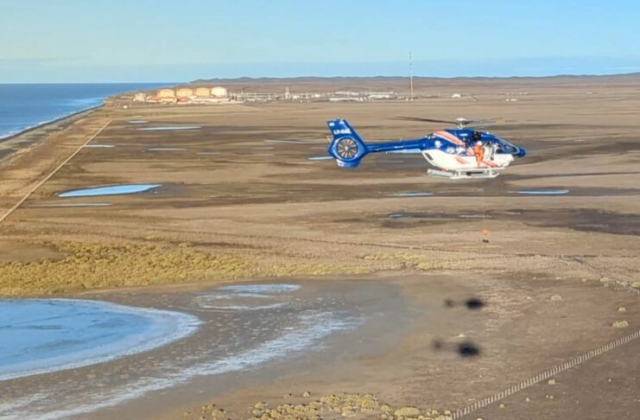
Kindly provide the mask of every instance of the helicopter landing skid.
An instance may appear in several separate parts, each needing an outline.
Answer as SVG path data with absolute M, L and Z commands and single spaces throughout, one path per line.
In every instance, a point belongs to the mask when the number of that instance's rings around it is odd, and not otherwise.
M 488 169 L 479 171 L 459 170 L 451 171 L 447 171 L 432 169 L 428 169 L 427 174 L 434 177 L 450 179 L 454 180 L 461 179 L 478 179 L 493 178 L 497 177 L 500 173 L 492 169 Z

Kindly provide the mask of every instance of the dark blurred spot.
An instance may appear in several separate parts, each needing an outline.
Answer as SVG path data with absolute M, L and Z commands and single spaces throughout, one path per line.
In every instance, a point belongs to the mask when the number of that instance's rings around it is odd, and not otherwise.
M 433 348 L 436 350 L 438 350 L 442 348 L 444 344 L 442 341 L 438 340 L 434 340 L 433 343 Z
M 489 243 L 489 240 L 487 239 L 483 239 L 483 241 L 481 242 L 485 243 Z
M 471 298 L 466 301 L 466 305 L 469 309 L 474 310 L 481 309 L 484 305 L 484 303 L 479 299 L 475 298 Z
M 445 303 L 444 301 L 446 307 L 453 307 L 455 303 L 454 302 L 453 300 L 447 299 L 446 298 Z
M 480 354 L 480 352 L 479 348 L 472 343 L 465 342 L 467 343 L 460 343 L 458 347 L 458 351 L 461 356 L 464 357 L 471 357 L 476 356 Z

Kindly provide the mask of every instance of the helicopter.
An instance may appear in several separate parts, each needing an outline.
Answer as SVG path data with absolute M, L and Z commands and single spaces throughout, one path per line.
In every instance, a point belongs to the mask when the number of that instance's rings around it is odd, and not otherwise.
M 465 118 L 458 118 L 454 121 L 409 117 L 397 117 L 398 120 L 455 124 L 457 128 L 449 128 L 435 131 L 419 139 L 415 139 L 385 142 L 365 143 L 346 119 L 333 119 L 326 122 L 331 134 L 328 154 L 334 158 L 340 167 L 349 168 L 358 167 L 362 159 L 370 153 L 401 153 L 418 149 L 428 163 L 434 167 L 427 170 L 427 175 L 454 180 L 474 178 L 495 178 L 517 158 L 526 156 L 526 150 L 488 132 L 466 128 L 471 124 L 483 124 L 489 120 L 469 120 Z M 484 152 L 481 159 L 476 159 L 474 148 L 475 144 L 482 145 Z

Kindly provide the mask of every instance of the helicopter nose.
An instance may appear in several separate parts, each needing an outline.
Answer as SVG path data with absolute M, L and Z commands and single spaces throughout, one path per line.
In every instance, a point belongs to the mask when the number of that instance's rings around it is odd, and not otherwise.
M 519 150 L 517 154 L 518 157 L 521 158 L 525 156 L 526 154 L 526 153 L 525 149 L 519 149 Z

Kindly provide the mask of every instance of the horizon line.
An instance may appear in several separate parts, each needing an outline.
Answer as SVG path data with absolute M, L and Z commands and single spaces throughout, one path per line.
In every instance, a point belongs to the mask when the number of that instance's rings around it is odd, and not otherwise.
M 71 82 L 49 82 L 45 81 L 35 82 L 0 82 L 0 85 L 31 85 L 54 84 L 73 84 L 77 85 L 96 84 L 186 84 L 211 81 L 259 80 L 282 80 L 317 79 L 325 80 L 336 79 L 411 79 L 409 78 L 418 79 L 443 80 L 470 79 L 491 79 L 495 80 L 506 79 L 540 79 L 563 78 L 596 78 L 640 76 L 640 71 L 630 71 L 632 72 L 612 73 L 561 73 L 549 75 L 533 76 L 535 75 L 487 76 L 441 76 L 397 75 L 389 76 L 385 75 L 367 76 L 314 76 L 310 75 L 300 76 L 261 76 L 257 77 L 251 76 L 223 77 L 199 78 L 187 81 L 116 81 Z

